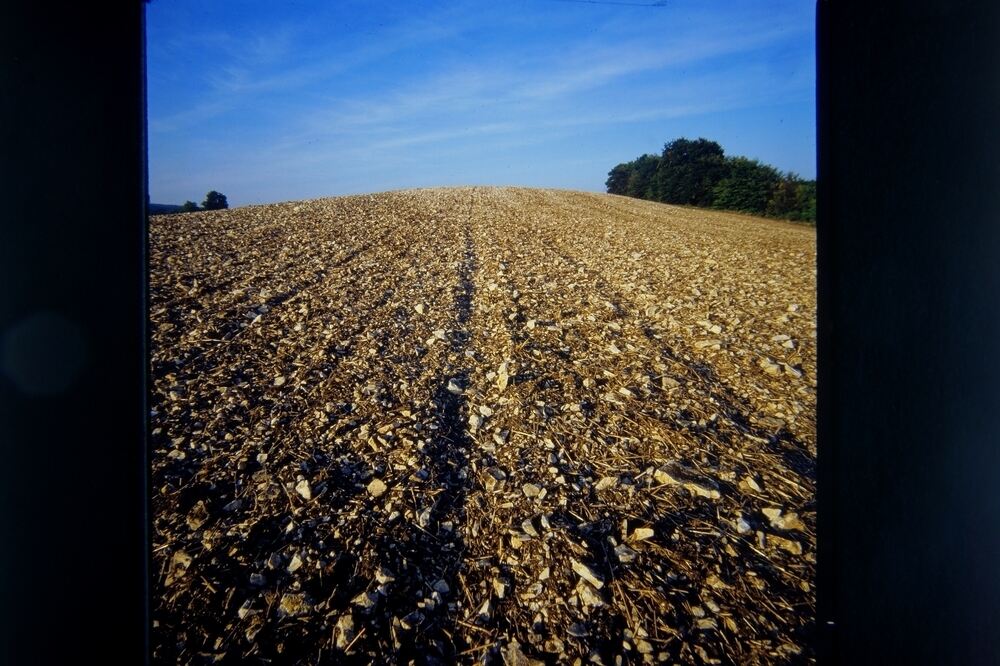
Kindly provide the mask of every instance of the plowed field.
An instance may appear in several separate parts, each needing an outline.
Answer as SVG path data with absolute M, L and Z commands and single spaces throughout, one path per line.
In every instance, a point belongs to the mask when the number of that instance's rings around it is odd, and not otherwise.
M 414 190 L 158 217 L 150 221 L 151 421 L 154 660 L 158 663 L 603 663 L 796 663 L 812 660 L 815 605 L 815 229 L 780 222 L 571 191 L 476 187 Z

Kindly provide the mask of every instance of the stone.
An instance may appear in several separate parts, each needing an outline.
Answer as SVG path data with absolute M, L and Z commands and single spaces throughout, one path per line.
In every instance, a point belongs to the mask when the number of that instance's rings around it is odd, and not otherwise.
M 676 388 L 680 386 L 680 382 L 675 379 L 665 376 L 660 377 L 661 387 L 664 390 L 671 390 Z
M 602 491 L 614 486 L 618 484 L 618 478 L 613 476 L 608 476 L 600 479 L 595 486 L 596 490 Z
M 796 513 L 782 514 L 781 509 L 773 508 L 766 508 L 761 511 L 768 519 L 771 527 L 783 530 L 805 530 L 805 525 L 801 520 Z
M 348 647 L 353 641 L 356 635 L 354 624 L 354 620 L 352 614 L 346 613 L 339 618 L 336 624 L 333 632 L 335 639 L 335 645 L 339 650 L 346 651 Z
M 736 521 L 736 528 L 739 534 L 746 534 L 752 531 L 752 528 L 749 522 L 741 515 Z
M 208 512 L 205 503 L 202 501 L 198 501 L 190 511 L 186 519 L 188 527 L 193 531 L 197 530 L 208 520 Z
M 775 546 L 795 555 L 801 555 L 803 551 L 800 543 L 799 542 L 768 534 L 766 537 L 767 544 Z
M 507 362 L 503 362 L 500 366 L 497 375 L 497 384 L 498 388 L 501 393 L 507 388 L 509 379 Z
M 803 375 L 802 371 L 786 363 L 780 363 L 781 367 L 784 373 L 784 374 L 792 376 L 796 378 L 801 378 Z
M 628 539 L 634 542 L 646 540 L 651 538 L 655 535 L 655 531 L 651 528 L 636 528 Z
M 432 507 L 428 507 L 421 511 L 418 515 L 418 523 L 420 527 L 425 529 L 429 527 L 431 522 Z
M 672 475 L 664 468 L 661 468 L 654 471 L 653 476 L 655 481 L 661 484 L 676 484 L 681 482 Z
M 352 599 L 351 603 L 359 608 L 364 612 L 369 613 L 374 609 L 378 601 L 378 594 L 373 592 L 364 591 L 362 592 Z
M 539 495 L 542 489 L 538 485 L 529 483 L 522 486 L 522 491 L 526 497 L 533 498 Z
M 582 563 L 575 559 L 571 559 L 572 570 L 597 589 L 603 588 L 604 584 L 594 573 L 592 570 Z
M 695 495 L 712 499 L 720 499 L 721 495 L 718 490 L 695 482 L 684 482 L 684 487 Z
M 605 605 L 604 601 L 600 594 L 588 583 L 581 579 L 576 586 L 577 596 L 584 605 L 590 607 L 600 607 Z
M 762 513 L 766 516 L 773 526 L 777 518 L 778 519 L 782 512 L 780 508 L 769 507 L 762 509 Z
M 312 493 L 310 485 L 307 480 L 301 480 L 296 484 L 295 489 L 298 494 L 304 499 L 308 501 L 312 499 Z
M 281 598 L 279 606 L 279 614 L 284 617 L 292 617 L 304 615 L 312 610 L 312 604 L 304 593 L 285 593 Z
M 615 549 L 615 553 L 621 563 L 631 563 L 638 557 L 638 553 L 624 544 L 620 544 Z
M 783 514 L 777 527 L 786 530 L 796 530 L 805 531 L 806 527 L 795 512 L 791 513 Z
M 777 377 L 783 374 L 782 366 L 779 364 L 774 362 L 770 359 L 765 358 L 759 362 L 759 366 L 763 369 L 766 374 Z
M 387 490 L 386 484 L 382 480 L 375 478 L 367 486 L 367 491 L 371 496 L 376 498 L 382 496 Z
M 485 470 L 482 476 L 484 485 L 488 491 L 500 490 L 506 482 L 506 474 L 500 469 L 496 467 L 490 467 Z
M 193 559 L 190 555 L 183 551 L 176 551 L 171 559 L 170 568 L 165 583 L 166 586 L 170 586 L 175 582 L 186 575 L 188 569 L 192 563 Z
M 303 562 L 299 555 L 295 554 L 292 558 L 287 568 L 288 573 L 293 573 L 303 566 Z

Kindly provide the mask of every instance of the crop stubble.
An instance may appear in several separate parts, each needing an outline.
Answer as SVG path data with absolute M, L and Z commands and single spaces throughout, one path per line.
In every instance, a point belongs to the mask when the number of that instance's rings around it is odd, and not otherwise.
M 510 662 L 594 660 L 604 663 L 780 663 L 812 660 L 815 605 L 815 232 L 790 224 L 578 192 L 478 187 L 425 189 L 152 218 L 150 232 L 152 364 L 153 644 L 155 662 Z

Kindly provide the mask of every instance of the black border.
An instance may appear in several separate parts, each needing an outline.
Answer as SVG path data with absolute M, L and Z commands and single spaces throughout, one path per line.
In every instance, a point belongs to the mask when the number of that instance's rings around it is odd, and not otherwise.
M 979 664 L 1000 661 L 1000 456 L 996 416 L 1000 413 L 1000 212 L 1000 6 L 993 2 L 852 2 L 818 2 L 818 183 L 819 397 L 818 562 L 819 646 L 824 663 Z
M 818 11 L 819 528 L 817 649 L 822 663 L 992 663 L 1000 652 L 1000 500 L 997 493 L 1000 398 L 1000 307 L 1000 131 L 1000 6 L 969 1 L 856 3 L 819 1 Z M 143 3 L 40 6 L 9 2 L 0 8 L 0 118 L 3 207 L 0 246 L 0 333 L 35 310 L 53 308 L 79 324 L 88 342 L 89 360 L 78 383 L 60 396 L 26 397 L 0 376 L 0 489 L 2 522 L 0 655 L 9 663 L 75 663 L 113 654 L 126 663 L 145 662 L 147 566 L 145 431 L 145 164 Z
M 0 594 L 4 610 L 0 630 L 0 661 L 7 663 L 88 663 L 114 658 L 117 663 L 140 664 L 146 661 L 148 558 L 145 441 L 145 284 L 146 176 L 144 122 L 144 6 L 141 2 L 52 4 L 13 1 L 0 6 L 0 189 L 0 335 L 39 310 L 55 311 L 78 326 L 86 347 L 86 361 L 75 383 L 62 393 L 46 396 L 26 396 L 0 371 L 0 553 Z

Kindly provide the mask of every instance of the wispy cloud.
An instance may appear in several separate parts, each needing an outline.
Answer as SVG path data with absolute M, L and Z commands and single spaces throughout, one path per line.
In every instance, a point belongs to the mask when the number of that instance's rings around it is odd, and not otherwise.
M 578 94 L 608 86 L 626 78 L 645 73 L 687 67 L 716 58 L 754 50 L 787 36 L 787 28 L 769 26 L 769 30 L 744 32 L 735 29 L 712 40 L 702 38 L 682 40 L 663 49 L 637 44 L 582 48 L 511 65 L 488 62 L 475 67 L 466 64 L 406 81 L 389 92 L 333 99 L 327 108 L 313 109 L 303 115 L 303 122 L 322 132 L 335 128 L 341 131 L 357 131 L 364 128 L 387 127 L 409 120 L 471 112 L 480 112 L 499 116 L 504 113 L 527 112 L 572 98 Z
M 412 183 L 418 176 L 407 173 L 430 160 L 489 168 L 476 154 L 515 156 L 537 164 L 544 147 L 571 140 L 578 151 L 594 150 L 601 137 L 636 137 L 658 124 L 786 102 L 810 105 L 812 92 L 812 9 L 806 0 L 776 0 L 781 6 L 771 10 L 735 3 L 722 8 L 681 1 L 654 11 L 526 0 L 515 14 L 507 7 L 470 1 L 429 2 L 417 4 L 341 3 L 317 18 L 290 15 L 276 20 L 248 17 L 211 30 L 178 30 L 150 47 L 150 129 L 151 179 L 174 186 L 225 175 L 267 188 L 282 183 L 344 183 L 383 173 Z M 213 149 L 194 160 L 184 157 L 184 146 L 191 150 Z M 421 177 L 433 178 L 433 171 L 424 168 Z M 187 171 L 168 178 L 169 169 Z
M 285 25 L 273 33 L 254 32 L 242 35 L 219 31 L 193 34 L 173 39 L 171 49 L 175 52 L 182 52 L 198 46 L 211 47 L 221 54 L 221 61 L 204 75 L 205 97 L 194 106 L 165 116 L 151 119 L 150 130 L 160 132 L 173 132 L 184 129 L 242 107 L 246 103 L 270 94 L 300 90 L 305 87 L 318 84 L 340 74 L 407 49 L 454 36 L 461 29 L 457 27 L 441 27 L 425 21 L 416 21 L 404 26 L 393 26 L 385 30 L 385 38 L 373 41 L 349 53 L 315 51 L 305 57 L 306 63 L 283 66 L 294 52 L 294 38 L 306 32 L 301 26 Z M 303 60 L 303 54 L 297 53 L 297 60 Z

